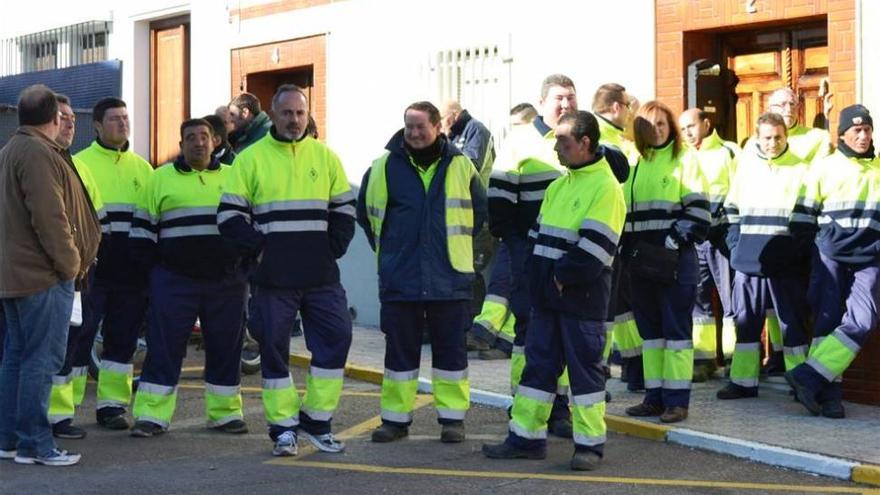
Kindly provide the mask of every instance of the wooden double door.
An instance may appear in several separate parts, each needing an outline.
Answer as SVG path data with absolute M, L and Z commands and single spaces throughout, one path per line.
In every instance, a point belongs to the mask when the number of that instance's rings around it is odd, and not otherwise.
M 782 87 L 788 87 L 794 90 L 799 99 L 798 122 L 809 127 L 824 127 L 824 93 L 827 87 L 828 67 L 828 37 L 827 22 L 812 23 L 765 29 L 722 34 L 717 37 L 721 63 L 726 70 L 730 98 L 720 126 L 725 138 L 741 143 L 754 133 L 754 124 L 759 115 L 768 109 L 768 100 L 771 93 Z

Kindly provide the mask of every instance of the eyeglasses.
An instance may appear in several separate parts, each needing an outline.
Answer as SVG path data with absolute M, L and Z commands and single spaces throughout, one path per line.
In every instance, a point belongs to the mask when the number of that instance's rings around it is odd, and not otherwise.
M 66 114 L 62 112 L 59 112 L 59 117 L 63 120 L 71 123 L 75 123 L 76 121 L 76 116 L 73 114 Z

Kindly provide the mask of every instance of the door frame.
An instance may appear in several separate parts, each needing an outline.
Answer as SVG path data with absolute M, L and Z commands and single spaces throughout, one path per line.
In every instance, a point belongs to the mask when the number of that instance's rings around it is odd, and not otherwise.
M 768 82 L 779 79 L 782 87 L 788 87 L 796 93 L 800 102 L 798 120 L 801 125 L 813 127 L 816 122 L 807 120 L 808 113 L 823 112 L 822 102 L 808 112 L 808 107 L 813 104 L 807 101 L 809 89 L 820 87 L 822 79 L 828 78 L 827 59 L 822 73 L 818 73 L 805 64 L 809 50 L 821 45 L 827 55 L 829 37 L 826 24 L 820 21 L 777 24 L 771 28 L 745 29 L 714 34 L 716 59 L 722 68 L 722 80 L 728 83 L 728 98 L 726 119 L 724 126 L 727 130 L 726 139 L 736 142 L 742 141 L 739 131 L 741 124 L 751 129 L 763 106 L 764 100 L 751 101 L 750 122 L 738 122 L 736 87 L 742 84 L 759 88 L 764 87 Z M 765 73 L 753 74 L 745 79 L 739 79 L 734 87 L 736 73 L 729 63 L 736 57 L 763 54 L 771 52 L 776 56 L 774 69 Z M 782 41 L 766 43 L 766 50 L 751 42 L 754 37 L 781 35 Z M 820 31 L 824 29 L 824 36 L 805 36 L 812 30 Z M 824 117 L 818 124 L 824 125 Z M 824 44 L 816 41 L 824 39 Z
M 805 2 L 798 0 L 779 0 L 759 3 L 757 12 L 751 13 L 745 11 L 745 2 L 728 0 L 656 0 L 655 5 L 655 68 L 656 98 L 668 104 L 674 112 L 682 112 L 687 100 L 687 63 L 691 61 L 712 56 L 712 35 L 726 31 L 790 24 L 794 22 L 824 20 L 828 26 L 829 79 L 834 99 L 834 108 L 838 110 L 856 103 L 856 59 L 857 33 L 855 0 Z M 832 113 L 830 126 L 832 130 L 837 125 L 837 112 Z
M 150 69 L 149 102 L 150 147 L 149 161 L 156 167 L 162 164 L 157 163 L 158 149 L 158 127 L 157 116 L 158 111 L 157 52 L 157 35 L 159 31 L 180 26 L 184 26 L 184 54 L 183 61 L 184 71 L 183 75 L 184 91 L 184 99 L 183 104 L 185 117 L 190 114 L 190 66 L 191 48 L 190 43 L 191 35 L 190 14 L 173 17 L 150 22 L 149 27 L 149 57 Z

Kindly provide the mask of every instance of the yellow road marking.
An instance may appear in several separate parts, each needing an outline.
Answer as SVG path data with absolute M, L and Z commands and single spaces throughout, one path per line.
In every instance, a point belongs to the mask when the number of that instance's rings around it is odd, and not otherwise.
M 342 396 L 381 397 L 381 393 L 379 392 L 349 391 L 343 390 L 341 394 Z M 202 390 L 206 387 L 204 385 L 196 384 L 179 384 L 177 388 L 184 389 Z M 262 389 L 259 387 L 248 387 L 241 387 L 242 392 L 262 393 Z
M 335 435 L 337 438 L 344 441 L 356 437 L 381 425 L 381 420 L 380 416 L 374 416 Z M 300 447 L 297 457 L 284 457 L 271 460 L 266 462 L 267 464 L 284 465 L 288 465 L 296 463 L 300 463 L 303 458 L 318 451 L 310 442 Z M 433 395 L 416 395 L 414 411 L 433 403 Z
M 867 488 L 830 486 L 775 484 L 697 480 L 634 478 L 578 475 L 554 475 L 554 474 L 459 470 L 420 468 L 404 468 L 374 465 L 311 461 L 300 461 L 292 462 L 278 459 L 266 463 L 271 464 L 377 474 L 388 474 L 477 478 L 512 479 L 522 479 L 587 483 L 625 484 L 634 485 L 682 487 L 748 490 L 762 492 L 772 491 L 776 492 L 841 493 L 872 495 L 880 495 L 880 490 Z

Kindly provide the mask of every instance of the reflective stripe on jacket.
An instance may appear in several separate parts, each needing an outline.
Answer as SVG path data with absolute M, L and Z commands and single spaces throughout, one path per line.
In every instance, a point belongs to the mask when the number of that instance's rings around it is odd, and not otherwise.
M 276 138 L 273 130 L 238 155 L 227 176 L 217 215 L 217 222 L 221 235 L 235 245 L 245 257 L 262 257 L 254 276 L 257 284 L 269 287 L 302 289 L 322 286 L 339 281 L 339 271 L 336 260 L 345 254 L 354 232 L 355 199 L 339 158 L 329 147 L 309 136 L 294 142 Z

